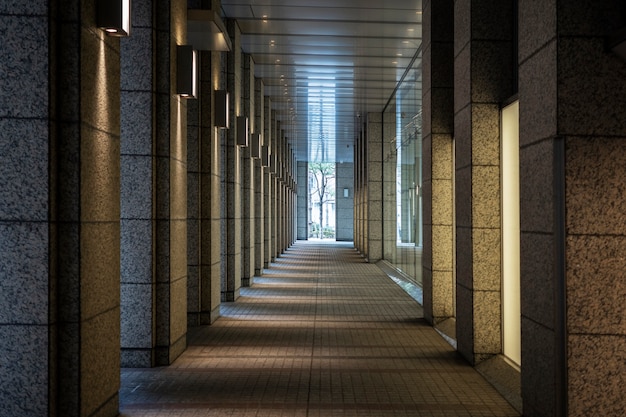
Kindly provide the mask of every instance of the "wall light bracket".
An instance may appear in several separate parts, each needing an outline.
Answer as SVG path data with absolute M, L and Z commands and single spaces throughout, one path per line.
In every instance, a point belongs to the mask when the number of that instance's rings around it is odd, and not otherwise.
M 248 147 L 249 143 L 249 127 L 248 118 L 245 116 L 237 116 L 237 122 L 236 141 L 237 145 L 243 147 Z
M 183 98 L 197 98 L 197 51 L 195 51 L 191 45 L 177 45 L 177 78 L 176 93 Z
M 260 159 L 261 157 L 261 138 L 259 133 L 254 133 L 251 135 L 250 142 L 250 154 L 252 158 L 256 159 Z
M 122 37 L 129 36 L 131 28 L 131 0 L 97 0 L 96 9 L 96 16 L 97 26 L 105 31 L 109 36 Z
M 216 90 L 214 96 L 214 118 L 215 126 L 224 129 L 229 129 L 229 93 L 225 90 Z

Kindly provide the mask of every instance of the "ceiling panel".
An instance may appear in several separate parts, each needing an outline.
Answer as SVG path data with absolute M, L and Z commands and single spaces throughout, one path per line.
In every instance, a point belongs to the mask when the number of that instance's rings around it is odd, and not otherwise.
M 264 80 L 266 95 L 270 96 L 283 130 L 299 160 L 306 160 L 322 158 L 330 161 L 349 162 L 353 161 L 353 144 L 358 133 L 355 128 L 368 112 L 382 112 L 421 45 L 421 0 L 317 0 L 313 3 L 309 0 L 222 0 L 223 17 L 236 19 L 242 32 L 242 49 L 251 55 L 255 63 L 255 75 Z M 335 125 L 325 133 L 320 133 L 319 119 Z M 324 99 L 320 102 L 319 86 L 322 85 Z M 320 105 L 324 110 L 320 117 Z

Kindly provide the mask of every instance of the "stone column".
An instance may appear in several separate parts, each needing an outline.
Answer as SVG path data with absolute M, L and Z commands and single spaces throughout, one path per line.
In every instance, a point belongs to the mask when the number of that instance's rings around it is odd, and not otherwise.
M 273 202 L 272 197 L 274 190 L 269 166 L 264 168 L 263 178 L 265 194 L 264 195 L 264 268 L 268 268 L 272 260 L 272 230 L 273 226 L 272 211 Z M 271 143 L 273 139 L 273 123 L 271 105 L 271 99 L 266 96 L 264 102 L 264 126 L 263 145 L 267 147 L 271 150 Z
M 279 138 L 280 131 L 279 128 L 280 123 L 276 119 L 276 111 L 272 109 L 272 128 L 271 126 L 272 134 L 272 139 L 271 144 L 273 165 L 270 169 L 271 197 L 270 195 L 271 205 L 271 209 L 270 213 L 271 221 L 270 239 L 271 243 L 270 262 L 274 262 L 278 254 L 277 241 L 277 230 L 278 226 L 277 219 L 277 214 L 279 213 L 278 200 L 279 194 L 278 181 L 276 177 L 276 162 L 277 148 L 276 143 Z
M 156 301 L 156 365 L 170 365 L 186 348 L 187 314 L 187 194 L 187 142 L 186 100 L 175 95 L 176 73 L 175 45 L 186 44 L 186 2 L 181 0 L 171 1 L 161 0 L 155 4 L 157 25 L 156 34 L 156 122 L 156 183 L 157 191 L 155 195 L 156 223 L 156 253 L 155 257 L 157 290 Z
M 12 175 L 26 170 L 16 181 L 36 181 L 10 189 L 7 201 L 20 202 L 7 212 L 15 239 L 8 252 L 14 254 L 9 264 L 21 280 L 21 284 L 12 273 L 9 289 L 1 288 L 8 302 L 1 303 L 11 309 L 7 316 L 15 324 L 34 323 L 33 328 L 15 327 L 21 337 L 20 348 L 27 348 L 17 355 L 44 353 L 29 364 L 35 369 L 40 367 L 42 357 L 55 360 L 57 382 L 49 381 L 53 389 L 38 398 L 30 396 L 25 404 L 27 409 L 51 393 L 48 414 L 61 415 L 91 415 L 116 416 L 118 405 L 120 345 L 120 74 L 120 40 L 112 39 L 95 26 L 93 5 L 87 2 L 51 3 L 51 25 L 49 82 L 53 83 L 50 92 L 49 121 L 50 177 L 32 178 L 46 161 L 37 157 L 39 148 L 27 146 L 31 140 L 43 139 L 35 120 L 28 120 L 29 130 L 34 128 L 35 137 L 18 143 L 17 150 L 7 148 L 7 154 L 32 149 L 33 155 L 27 154 L 29 164 L 19 163 Z M 36 266 L 33 270 L 40 274 L 49 268 L 50 280 L 41 280 L 51 292 L 49 298 L 35 291 L 22 298 L 24 288 L 15 285 L 33 284 L 30 267 Z M 46 110 L 39 98 L 22 106 L 8 105 L 9 116 L 22 119 Z M 38 350 L 41 342 L 33 339 L 46 317 L 39 308 L 46 308 L 52 331 L 42 337 L 53 345 L 47 354 Z M 50 252 L 46 258 L 41 246 L 45 240 L 46 218 L 39 224 L 20 221 L 22 217 L 32 221 L 49 209 L 48 235 Z M 14 35 L 30 42 L 36 42 L 35 33 L 22 34 L 22 30 L 31 26 L 23 24 Z M 49 186 L 46 201 L 41 204 L 34 183 L 41 187 Z M 33 258 L 20 251 L 22 245 L 28 248 L 31 241 L 38 242 L 31 251 Z M 37 70 L 47 73 L 46 68 L 23 68 L 23 76 Z M 25 314 L 29 309 L 16 308 L 15 302 L 23 303 L 37 313 Z M 27 378 L 34 373 L 29 368 L 25 374 L 1 373 Z M 22 129 L 24 120 L 10 120 L 15 127 Z M 3 59 L 19 59 L 20 52 L 16 51 Z M 25 91 L 46 96 L 48 90 L 31 90 Z M 26 363 L 12 359 L 9 366 L 22 366 Z M 24 44 L 18 44 L 21 51 L 32 53 Z M 35 51 L 44 52 L 44 46 L 33 45 Z M 9 135 L 11 139 L 20 141 L 25 136 Z M 24 14 L 30 15 L 33 6 L 29 4 Z M 43 62 L 29 56 L 28 63 Z M 19 99 L 24 91 L 19 91 L 11 97 Z M 33 22 L 34 17 L 24 18 L 22 23 Z M 48 83 L 28 83 L 41 88 Z M 20 192 L 25 194 L 26 200 L 17 200 Z M 40 30 L 47 26 L 45 22 L 38 22 Z M 10 390 L 17 386 L 10 382 Z M 12 86 L 23 86 L 13 81 Z M 25 415 L 21 410 L 14 415 Z
M 358 176 L 357 200 L 358 212 L 358 235 L 357 248 L 365 257 L 367 253 L 366 245 L 368 228 L 367 217 L 367 195 L 368 191 L 367 184 L 367 143 L 366 139 L 367 135 L 367 124 L 362 122 L 356 147 L 358 151 L 356 158 L 358 162 L 357 172 Z
M 398 216 L 397 217 L 398 206 L 397 181 L 398 147 L 399 147 L 396 128 L 397 118 L 396 113 L 383 113 L 384 128 L 381 146 L 371 147 L 370 152 L 380 159 L 382 168 L 382 177 L 380 181 L 382 200 L 382 213 L 381 220 L 383 227 L 382 237 L 383 253 L 383 259 L 395 264 L 397 262 Z M 370 155 L 371 159 L 374 155 Z
M 297 239 L 302 240 L 308 240 L 308 224 L 309 220 L 308 215 L 308 161 L 297 161 L 297 220 L 298 224 L 297 231 Z
M 453 183 L 454 91 L 454 31 L 450 30 L 454 23 L 454 0 L 443 0 L 439 1 L 427 0 L 423 5 L 424 42 L 423 40 L 423 193 L 424 233 L 423 270 L 424 312 L 425 318 L 432 324 L 437 324 L 454 316 L 454 249 L 453 228 L 454 220 Z
M 122 67 L 121 72 L 121 284 L 121 352 L 122 367 L 149 367 L 155 364 L 155 326 L 156 314 L 153 301 L 156 293 L 155 269 L 153 263 L 155 255 L 154 204 L 154 178 L 156 169 L 154 147 L 156 132 L 154 127 L 155 119 L 154 113 L 155 99 L 153 92 L 155 83 L 154 52 L 154 27 L 152 2 L 139 0 L 133 3 L 132 35 L 121 44 Z
M 366 223 L 363 250 L 368 261 L 373 263 L 377 262 L 383 258 L 383 160 L 382 156 L 383 140 L 383 118 L 381 113 L 367 113 L 367 130 L 366 135 L 367 147 L 365 157 L 365 197 L 364 205 L 366 211 L 364 221 Z
M 255 276 L 261 276 L 263 272 L 265 255 L 265 247 L 264 243 L 265 235 L 265 205 L 264 170 L 261 159 L 254 160 L 254 182 L 255 180 L 253 210 L 255 218 L 255 228 L 254 241 L 255 249 L 254 272 Z M 262 79 L 256 77 L 255 82 L 255 118 L 254 133 L 260 134 L 262 144 L 265 130 L 265 125 L 264 84 Z
M 188 251 L 189 255 L 188 266 L 188 325 L 212 324 L 219 316 L 219 308 L 221 296 L 220 286 L 221 252 L 224 243 L 220 237 L 221 220 L 220 205 L 223 198 L 220 192 L 220 162 L 219 141 L 220 131 L 214 126 L 213 115 L 214 90 L 224 88 L 225 81 L 221 70 L 222 52 L 199 51 L 199 99 L 188 102 Z
M 522 385 L 524 414 L 529 416 L 552 415 L 620 415 L 626 407 L 626 401 L 621 391 L 626 373 L 626 329 L 623 325 L 625 288 L 624 284 L 626 229 L 624 182 L 626 172 L 626 99 L 625 89 L 626 63 L 605 48 L 606 36 L 626 26 L 626 9 L 622 1 L 605 0 L 597 2 L 590 8 L 573 1 L 520 2 L 519 20 L 520 179 L 522 322 Z
M 0 413 L 9 416 L 64 416 L 83 415 L 116 416 L 118 411 L 120 328 L 120 91 L 120 39 L 110 37 L 96 27 L 93 3 L 75 1 L 38 3 L 15 1 L 3 4 L 0 11 L 0 26 L 4 28 L 0 60 L 0 168 L 0 308 Z
M 255 182 L 255 176 L 254 161 L 251 156 L 250 147 L 241 149 L 242 155 L 242 286 L 249 287 L 255 272 L 255 223 L 254 206 L 255 192 L 254 188 Z M 249 54 L 243 54 L 242 101 L 242 116 L 248 117 L 249 128 L 248 135 L 255 130 L 255 89 L 254 62 L 252 58 Z
M 500 157 L 500 104 L 512 95 L 512 25 L 513 1 L 494 2 L 455 1 L 454 10 L 455 17 L 454 70 L 455 83 L 454 118 L 454 132 L 456 143 L 455 175 L 456 229 L 456 284 L 457 318 L 456 334 L 459 352 L 469 361 L 474 364 L 501 352 L 501 274 Z
M 227 133 L 226 143 L 224 144 L 225 154 L 226 220 L 226 279 L 221 301 L 234 302 L 239 296 L 242 272 L 242 161 L 240 149 L 236 144 L 236 135 L 237 131 L 236 118 L 243 113 L 242 98 L 242 73 L 241 32 L 237 22 L 229 19 L 226 23 L 232 43 L 232 51 L 227 53 L 227 83 L 231 101 L 230 108 L 230 117 L 231 125 Z

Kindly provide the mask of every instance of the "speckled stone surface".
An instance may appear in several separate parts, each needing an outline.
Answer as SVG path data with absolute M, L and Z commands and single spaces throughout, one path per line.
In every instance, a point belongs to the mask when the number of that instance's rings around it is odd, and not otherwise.
M 151 282 L 152 278 L 152 237 L 153 233 L 151 220 L 132 220 L 122 219 L 121 224 L 121 244 L 123 249 L 121 252 L 121 276 L 122 282 L 129 282 L 144 283 Z
M 81 349 L 81 410 L 84 415 L 92 414 L 112 397 L 117 395 L 120 382 L 119 370 L 120 366 L 120 326 L 119 321 L 120 313 L 119 308 L 114 308 L 99 315 L 88 321 L 82 326 Z
M 3 29 L 3 46 L 0 51 L 0 89 L 3 93 L 0 99 L 0 118 L 48 118 L 48 92 L 49 84 L 47 75 L 49 70 L 48 65 L 48 21 L 46 13 L 42 16 L 23 16 L 0 14 L 0 25 Z M 10 9 L 19 8 L 17 4 L 13 7 L 2 5 L 8 8 L 7 13 L 12 13 Z M 17 101 L 14 97 L 21 97 Z
M 567 139 L 566 156 L 567 242 L 566 246 L 567 284 L 567 319 L 569 336 L 567 349 L 569 353 L 568 372 L 569 409 L 571 415 L 582 416 L 597 413 L 604 415 L 616 415 L 622 412 L 626 406 L 621 390 L 624 383 L 623 356 L 626 334 L 623 323 L 626 288 L 624 281 L 625 264 L 623 254 L 626 249 L 626 237 L 623 232 L 624 228 L 623 168 L 624 151 L 620 140 L 601 138 Z
M 522 316 L 522 357 L 523 365 L 521 371 L 524 414 L 532 416 L 549 415 L 554 415 L 555 406 L 554 402 L 555 360 L 554 354 L 555 344 L 554 331 Z
M 553 41 L 520 65 L 519 72 L 519 98 L 528 104 L 520 106 L 519 122 L 520 130 L 519 140 L 522 147 L 531 143 L 554 136 L 557 132 L 556 122 L 557 118 L 557 61 L 556 56 L 557 44 Z
M 42 221 L 47 219 L 48 205 L 48 126 L 46 120 L 34 120 L 10 119 L 0 119 L 0 177 L 2 181 L 0 188 L 0 220 L 19 220 Z
M 626 337 L 622 335 L 573 335 L 568 338 L 568 350 L 569 354 L 568 369 L 569 384 L 568 395 L 568 415 L 579 417 L 594 415 L 613 416 L 621 415 L 624 411 L 626 404 L 623 394 L 623 387 L 626 382 Z
M 553 195 L 552 184 L 554 175 L 553 170 L 553 140 L 546 140 L 524 148 L 520 150 L 520 222 L 521 230 L 526 232 L 549 233 L 553 230 Z
M 153 328 L 153 320 L 152 316 L 154 312 L 152 303 L 154 287 L 150 282 L 146 284 L 122 284 L 121 289 L 121 328 L 122 348 L 133 348 L 131 349 L 145 348 L 150 349 L 152 346 Z
M 522 279 L 521 292 L 521 307 L 522 315 L 544 326 L 549 327 L 553 326 L 554 320 L 554 283 L 553 258 L 545 255 L 552 253 L 554 245 L 553 238 L 550 234 L 522 232 L 520 238 L 520 257 L 522 261 L 520 267 L 520 275 Z
M 152 93 L 149 91 L 126 91 L 124 89 L 121 93 L 121 153 L 124 155 L 141 155 L 150 156 L 152 153 L 152 116 L 151 112 L 152 100 Z M 126 78 L 122 74 L 122 83 Z
M 153 204 L 152 199 L 152 183 L 153 167 L 152 158 L 143 156 L 123 155 L 121 159 L 121 217 L 127 219 L 150 219 L 152 216 L 152 208 Z
M 0 323 L 7 324 L 45 324 L 48 319 L 48 260 L 48 227 L 46 223 L 15 222 L 0 223 L 0 270 L 3 276 L 12 278 L 0 280 L 0 305 L 7 307 L 0 309 Z
M 49 332 L 48 326 L 18 325 L 0 325 L 0 351 L 2 355 L 0 359 L 0 366 L 2 370 L 0 374 L 0 384 L 2 388 L 0 406 L 0 416 L 36 416 L 47 415 L 48 409 L 48 391 L 49 387 L 48 374 L 49 362 L 45 359 L 48 358 Z

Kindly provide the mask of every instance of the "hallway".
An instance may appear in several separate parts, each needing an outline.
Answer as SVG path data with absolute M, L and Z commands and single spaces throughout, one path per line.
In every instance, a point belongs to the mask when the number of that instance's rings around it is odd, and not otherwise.
M 366 263 L 349 243 L 298 242 L 284 254 L 260 277 L 256 277 L 252 288 L 243 288 L 238 301 L 222 305 L 222 316 L 213 325 L 190 329 L 188 350 L 170 367 L 122 370 L 121 407 L 122 417 L 195 416 L 517 416 L 515 412 L 476 371 L 462 361 L 453 349 L 421 318 L 421 307 L 375 265 Z

